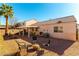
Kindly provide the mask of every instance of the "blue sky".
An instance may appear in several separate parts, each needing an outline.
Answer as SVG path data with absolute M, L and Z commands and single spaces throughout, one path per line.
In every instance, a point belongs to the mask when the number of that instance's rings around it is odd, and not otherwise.
M 14 15 L 17 20 L 17 21 L 21 22 L 26 20 L 30 20 L 34 18 L 35 19 L 39 21 L 43 21 L 51 19 L 58 18 L 66 16 L 74 15 L 76 18 L 79 24 L 79 19 L 78 21 L 79 17 L 79 4 L 76 4 L 72 3 L 74 4 L 62 3 L 9 3 L 7 4 L 12 6 L 14 11 Z M 1 24 L 5 24 L 5 18 L 4 17 L 0 17 Z M 2 4 L 1 2 L 0 7 Z

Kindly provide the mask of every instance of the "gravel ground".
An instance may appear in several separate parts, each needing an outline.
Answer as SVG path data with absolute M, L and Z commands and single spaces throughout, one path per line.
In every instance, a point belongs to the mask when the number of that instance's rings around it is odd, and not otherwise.
M 44 54 L 41 55 L 43 56 L 78 56 L 79 54 L 79 42 L 77 41 L 73 41 L 61 39 L 49 38 L 38 37 L 37 41 L 35 41 L 36 43 L 40 45 L 41 48 L 44 49 Z M 31 42 L 32 44 L 33 40 L 32 39 L 28 39 L 26 36 L 22 38 L 24 39 L 22 40 L 26 40 L 27 42 Z M 48 40 L 52 41 L 50 42 L 50 46 L 46 46 L 43 44 L 47 44 Z

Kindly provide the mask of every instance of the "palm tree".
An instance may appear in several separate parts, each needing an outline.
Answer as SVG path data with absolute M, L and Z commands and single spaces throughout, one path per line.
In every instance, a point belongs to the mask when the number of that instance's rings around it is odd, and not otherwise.
M 11 19 L 13 16 L 13 10 L 12 6 L 10 6 L 6 4 L 2 4 L 2 6 L 0 8 L 0 16 L 4 16 L 6 19 L 6 23 L 5 34 L 8 34 L 8 20 L 9 16 Z

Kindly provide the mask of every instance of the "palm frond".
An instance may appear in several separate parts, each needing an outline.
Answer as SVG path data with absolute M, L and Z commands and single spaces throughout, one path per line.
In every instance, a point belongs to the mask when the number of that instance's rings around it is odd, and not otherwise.
M 10 6 L 6 4 L 2 4 L 2 6 L 0 8 L 0 15 L 3 15 L 5 18 L 5 16 L 12 17 L 14 12 L 13 13 L 13 9 L 12 6 Z
M 0 11 L 0 16 L 4 15 L 3 14 L 3 11 L 1 9 Z

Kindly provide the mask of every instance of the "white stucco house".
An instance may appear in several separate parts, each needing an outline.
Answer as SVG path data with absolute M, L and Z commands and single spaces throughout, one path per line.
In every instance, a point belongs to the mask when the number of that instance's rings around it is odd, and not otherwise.
M 40 32 L 49 33 L 51 37 L 63 39 L 72 40 L 76 41 L 77 39 L 77 34 L 76 30 L 77 32 L 77 27 L 76 18 L 72 15 L 73 16 L 68 16 L 54 19 L 50 19 L 47 21 L 38 22 L 37 20 L 33 19 L 28 21 L 24 21 L 23 23 L 24 25 L 23 26 L 27 28 L 30 27 L 38 27 L 39 28 L 38 31 Z

